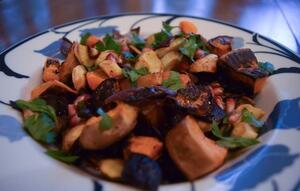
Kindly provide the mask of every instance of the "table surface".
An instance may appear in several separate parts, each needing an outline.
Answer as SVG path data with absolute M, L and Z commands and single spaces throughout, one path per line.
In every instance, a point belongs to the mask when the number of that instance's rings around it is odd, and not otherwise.
M 247 29 L 254 31 L 271 38 L 276 41 L 281 43 L 299 54 L 300 54 L 300 27 L 298 20 L 300 17 L 300 0 L 97 0 L 4 0 L 0 0 L 0 51 L 19 41 L 28 36 L 54 26 L 78 19 L 101 15 L 127 13 L 129 12 L 134 13 L 143 12 L 184 14 L 189 15 L 222 20 Z

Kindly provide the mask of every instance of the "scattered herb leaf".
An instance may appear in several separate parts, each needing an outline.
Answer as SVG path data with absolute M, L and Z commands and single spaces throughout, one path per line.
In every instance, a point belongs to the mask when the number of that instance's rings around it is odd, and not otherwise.
M 59 150 L 49 150 L 45 152 L 47 153 L 46 154 L 60 161 L 67 163 L 73 163 L 80 158 L 79 157 L 79 156 L 69 154 Z
M 86 33 L 81 36 L 80 44 L 85 45 L 86 45 L 87 41 L 87 40 L 89 37 L 90 35 L 91 37 L 91 33 Z
M 107 34 L 104 38 L 103 41 L 104 42 L 97 42 L 95 46 L 95 47 L 98 51 L 113 50 L 117 53 L 121 53 L 121 48 L 120 44 L 116 41 L 114 39 L 112 36 Z
M 274 68 L 273 64 L 272 64 L 269 62 L 258 62 L 258 65 L 261 70 L 270 73 L 268 74 L 272 74 L 274 72 Z
M 176 27 L 171 26 L 165 22 L 162 23 L 163 27 L 164 28 L 160 31 L 162 32 L 155 33 L 154 36 L 155 39 L 152 45 L 155 48 L 159 47 L 162 43 L 163 44 L 171 39 L 173 35 L 172 36 L 171 30 Z
M 45 100 L 39 98 L 31 101 L 19 100 L 15 101 L 15 105 L 20 109 L 22 110 L 27 109 L 31 110 L 32 112 L 36 112 L 43 113 L 47 114 L 52 120 L 57 121 L 55 112 L 54 108 L 48 105 L 47 104 Z
M 133 45 L 141 50 L 142 49 L 145 47 L 145 40 L 141 38 L 138 34 L 134 33 L 132 33 L 132 41 L 131 41 Z
M 139 69 L 123 69 L 122 72 L 123 76 L 129 79 L 132 85 L 135 86 L 136 86 L 136 82 L 140 76 L 143 76 L 148 74 L 149 73 L 147 68 L 145 67 L 143 67 Z
M 242 111 L 242 121 L 243 121 L 253 126 L 254 127 L 259 128 L 263 127 L 264 124 L 265 123 L 257 119 L 256 118 L 247 108 L 244 108 Z
M 189 58 L 193 61 L 194 61 L 193 58 L 195 53 L 198 48 L 199 47 L 197 43 L 197 39 L 195 35 L 190 36 L 188 39 L 185 40 L 183 47 L 182 47 L 179 49 L 181 53 Z
M 168 79 L 164 80 L 162 84 L 162 86 L 163 86 L 172 90 L 177 91 L 177 90 L 185 87 L 182 83 L 180 78 L 180 74 L 178 72 L 172 71 L 171 71 L 169 76 Z
M 99 124 L 101 129 L 103 130 L 107 130 L 112 128 L 113 124 L 112 118 L 105 112 L 100 108 L 97 111 L 97 112 L 100 116 L 101 115 L 102 118 L 101 119 Z
M 47 114 L 43 113 L 37 113 L 39 114 L 35 114 L 29 117 L 24 120 L 24 126 L 28 131 L 34 139 L 46 143 L 53 143 L 55 142 L 56 134 L 52 131 L 55 126 L 55 124 L 54 122 Z
M 219 128 L 217 123 L 214 121 L 213 120 L 212 127 L 212 131 L 213 135 L 220 139 L 220 140 L 217 141 L 218 144 L 225 147 L 232 149 L 239 148 L 243 148 L 251 146 L 259 143 L 259 141 L 255 139 L 251 139 L 242 137 L 227 137 L 223 136 Z

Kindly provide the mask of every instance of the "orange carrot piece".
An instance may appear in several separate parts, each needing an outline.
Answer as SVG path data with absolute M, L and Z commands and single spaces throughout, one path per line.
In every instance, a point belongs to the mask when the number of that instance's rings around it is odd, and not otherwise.
M 98 71 L 89 71 L 91 72 L 87 72 L 86 76 L 87 82 L 89 86 L 92 90 L 95 90 L 107 77 L 105 73 L 101 71 L 100 72 Z
M 192 22 L 188 21 L 181 21 L 179 24 L 179 26 L 182 32 L 186 34 L 192 33 L 196 34 L 197 32 L 197 27 Z
M 135 136 L 131 138 L 130 137 L 128 147 L 127 147 L 124 152 L 126 158 L 129 154 L 134 153 L 142 154 L 147 156 L 155 160 L 155 159 L 159 158 L 160 155 L 163 147 L 163 143 L 158 140 L 157 138 L 145 136 Z

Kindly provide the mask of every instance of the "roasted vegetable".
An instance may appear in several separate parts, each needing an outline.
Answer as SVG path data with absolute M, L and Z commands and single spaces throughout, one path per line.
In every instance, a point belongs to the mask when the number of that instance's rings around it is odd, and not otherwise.
M 197 32 L 197 28 L 192 22 L 188 21 L 184 21 L 186 20 L 182 21 L 179 23 L 179 26 L 182 32 L 186 34 L 194 33 L 195 35 Z
M 231 51 L 232 50 L 232 46 L 231 46 L 233 39 L 233 37 L 227 36 L 218 36 L 214 38 L 209 40 L 208 43 L 208 47 L 212 53 L 213 53 L 219 56 L 219 57 Z
M 125 148 L 124 152 L 125 156 L 129 156 L 133 153 L 142 154 L 154 160 L 156 160 L 160 155 L 162 150 L 163 144 L 157 139 L 153 137 L 141 136 L 134 136 L 129 139 L 129 145 Z
M 45 63 L 43 70 L 43 81 L 48 82 L 46 81 L 59 80 L 59 71 L 60 65 L 59 60 L 52 58 L 48 58 Z
M 70 82 L 72 79 L 72 74 L 73 68 L 80 64 L 75 56 L 74 50 L 77 45 L 78 47 L 78 44 L 77 43 L 73 43 L 72 47 L 70 48 L 65 61 L 62 64 L 59 71 L 59 80 L 65 83 Z
M 216 142 L 206 137 L 200 129 L 195 119 L 194 120 L 191 116 L 187 116 L 173 129 L 167 134 L 166 139 L 166 146 L 169 153 L 171 157 L 175 162 L 179 168 L 185 175 L 189 180 L 194 180 L 212 171 L 222 165 L 227 154 L 227 150 L 224 148 L 217 145 Z
M 161 61 L 163 66 L 163 70 L 166 71 L 174 69 L 181 61 L 183 57 L 178 51 L 171 51 L 169 52 L 161 58 Z
M 183 42 L 184 44 L 184 38 L 177 38 L 171 41 L 169 46 L 164 48 L 160 48 L 155 51 L 158 57 L 161 58 L 169 52 L 174 51 L 178 51 L 179 47 L 182 46 Z
M 80 65 L 79 65 L 75 67 L 72 72 L 72 81 L 74 86 L 76 90 L 80 90 L 84 88 L 85 88 L 86 84 L 86 74 L 87 72 L 84 66 Z
M 108 76 L 100 69 L 98 69 L 94 71 L 90 71 L 86 73 L 86 79 L 89 86 L 91 90 L 95 90 L 104 80 L 108 78 Z
M 90 67 L 94 65 L 95 61 L 96 60 L 91 59 L 89 53 L 89 48 L 87 46 L 79 44 L 77 44 L 74 48 L 74 53 L 77 59 L 80 63 L 81 64 L 87 67 Z
M 209 54 L 205 56 L 204 57 L 197 60 L 193 63 L 191 64 L 189 69 L 191 73 L 204 72 L 215 73 L 217 70 L 217 62 L 218 58 L 217 55 L 213 54 Z
M 122 174 L 124 167 L 124 161 L 120 159 L 104 159 L 99 162 L 98 167 L 100 172 L 103 176 L 108 178 L 111 179 L 115 180 L 119 180 L 122 178 Z
M 67 152 L 67 151 L 71 151 L 70 150 L 74 144 L 79 138 L 82 132 L 86 125 L 85 124 L 81 124 L 71 128 L 66 134 L 63 138 L 62 147 L 63 150 Z
M 250 49 L 244 48 L 242 49 L 238 49 L 230 52 L 224 55 L 220 58 L 218 62 L 219 70 L 231 81 L 235 84 L 242 86 L 242 90 L 247 94 L 252 96 L 258 93 L 261 89 L 266 80 L 268 73 L 262 70 L 258 67 L 257 60 L 253 52 Z
M 122 74 L 122 70 L 115 61 L 110 60 L 106 60 L 102 62 L 99 65 L 100 67 L 105 73 L 108 77 L 116 77 L 121 75 Z
M 86 122 L 86 126 L 83 131 L 80 137 L 80 143 L 82 147 L 86 149 L 93 150 L 103 149 L 118 141 L 128 134 L 135 127 L 137 120 L 137 108 L 124 103 L 119 103 L 116 107 L 108 112 L 107 115 L 111 118 L 112 122 L 112 126 L 108 129 L 103 129 L 100 124 L 103 117 L 93 117 Z
M 135 69 L 139 69 L 143 67 L 146 67 L 150 73 L 161 72 L 163 67 L 161 61 L 157 56 L 157 55 L 153 50 L 149 50 L 142 53 L 139 58 L 138 61 L 135 66 Z
M 122 178 L 127 182 L 143 189 L 150 190 L 157 190 L 159 185 L 161 181 L 162 175 L 159 165 L 153 160 L 152 160 L 146 156 L 138 154 L 132 154 L 126 162 L 125 165 Z

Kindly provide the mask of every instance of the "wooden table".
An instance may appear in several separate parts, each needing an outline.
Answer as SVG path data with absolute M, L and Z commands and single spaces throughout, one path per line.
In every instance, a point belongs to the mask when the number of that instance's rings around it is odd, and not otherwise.
M 100 15 L 113 14 L 117 14 L 129 12 L 144 12 L 167 13 L 184 14 L 222 20 L 254 31 L 269 37 L 283 44 L 294 51 L 300 54 L 300 27 L 298 19 L 300 18 L 300 0 L 294 0 L 225 0 L 151 0 L 81 0 L 0 0 L 0 51 L 28 36 L 54 26 L 78 19 Z

